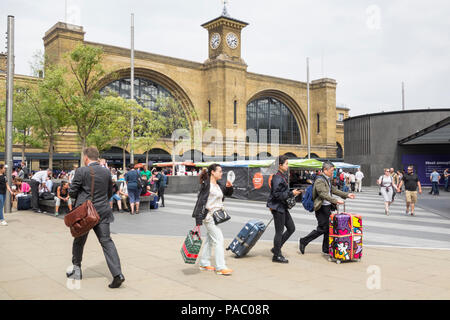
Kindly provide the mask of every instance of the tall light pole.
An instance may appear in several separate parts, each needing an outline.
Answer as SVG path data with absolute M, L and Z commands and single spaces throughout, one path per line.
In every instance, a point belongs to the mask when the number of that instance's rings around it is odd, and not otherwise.
M 7 71 L 6 103 L 6 121 L 5 144 L 5 164 L 7 165 L 6 174 L 8 182 L 12 182 L 12 169 L 13 165 L 12 154 L 12 144 L 13 106 L 14 84 L 13 82 L 14 78 L 14 16 L 9 15 L 7 22 Z M 5 212 L 10 213 L 11 211 L 11 198 L 8 191 L 5 200 Z
M 307 125 L 308 135 L 307 139 L 308 139 L 307 145 L 308 153 L 308 159 L 310 159 L 311 149 L 311 142 L 310 123 L 310 88 L 309 69 L 309 58 L 306 58 L 307 70 Z
M 405 110 L 405 97 L 404 86 L 404 82 L 402 82 L 402 110 Z
M 131 93 L 130 92 L 131 100 L 134 100 L 134 15 L 132 12 L 131 17 L 131 85 L 130 87 Z M 132 113 L 131 116 L 131 127 L 130 148 L 130 163 L 134 165 L 134 118 Z

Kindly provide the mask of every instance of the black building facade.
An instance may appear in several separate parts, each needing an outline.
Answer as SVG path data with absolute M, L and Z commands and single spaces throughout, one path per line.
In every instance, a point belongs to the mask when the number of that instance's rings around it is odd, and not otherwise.
M 403 169 L 405 165 L 412 164 L 416 166 L 418 171 L 426 171 L 419 163 L 423 157 L 429 160 L 425 162 L 445 165 L 450 162 L 450 137 L 442 137 L 447 134 L 442 128 L 434 132 L 440 135 L 440 139 L 430 139 L 426 142 L 414 143 L 414 135 L 421 131 L 425 134 L 428 128 L 433 131 L 433 126 L 440 122 L 447 126 L 443 121 L 450 116 L 450 109 L 420 109 L 414 110 L 370 114 L 353 117 L 344 120 L 344 136 L 345 152 L 344 156 L 345 162 L 361 165 L 361 169 L 365 176 L 363 182 L 364 186 L 376 185 L 376 181 L 383 173 L 383 168 Z M 430 181 L 426 179 L 428 172 L 418 172 L 423 184 L 428 185 Z

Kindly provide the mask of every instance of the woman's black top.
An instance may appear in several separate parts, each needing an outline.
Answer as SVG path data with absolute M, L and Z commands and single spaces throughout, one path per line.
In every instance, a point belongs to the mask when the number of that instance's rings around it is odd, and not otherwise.
M 287 182 L 287 175 L 282 173 L 283 172 L 278 171 L 277 174 L 273 175 L 271 185 L 271 191 L 267 203 L 267 207 L 271 209 L 279 212 L 284 213 L 288 212 L 286 201 L 289 198 L 293 196 L 293 192 L 289 190 L 289 186 Z
M 0 175 L 0 194 L 6 194 L 6 188 L 7 190 L 6 184 L 7 180 L 5 175 Z
M 202 220 L 206 217 L 207 213 L 205 209 L 208 199 L 210 191 L 210 180 L 209 178 L 202 183 L 198 195 L 198 197 L 192 216 L 196 221 L 196 225 L 202 225 Z M 221 190 L 224 196 L 222 200 L 223 202 L 226 197 L 230 197 L 233 193 L 233 187 L 228 187 L 224 186 L 221 182 L 217 181 L 217 183 Z

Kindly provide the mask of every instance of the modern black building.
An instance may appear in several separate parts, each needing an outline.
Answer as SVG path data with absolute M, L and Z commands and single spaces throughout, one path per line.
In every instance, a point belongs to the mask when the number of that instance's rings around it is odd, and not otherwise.
M 377 180 L 383 173 L 384 168 L 404 169 L 408 165 L 414 165 L 423 185 L 430 185 L 429 175 L 435 167 L 440 174 L 446 168 L 450 168 L 450 109 L 420 109 L 370 114 L 353 117 L 344 120 L 344 137 L 345 151 L 344 158 L 346 162 L 360 165 L 365 177 L 363 185 L 375 185 Z

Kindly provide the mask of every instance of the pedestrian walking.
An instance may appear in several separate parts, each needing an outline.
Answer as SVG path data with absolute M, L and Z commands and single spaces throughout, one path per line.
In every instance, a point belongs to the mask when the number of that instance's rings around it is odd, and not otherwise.
M 447 193 L 448 192 L 450 191 L 449 188 L 450 173 L 450 169 L 448 168 L 446 169 L 445 169 L 443 174 L 444 178 L 444 189 Z
M 335 211 L 337 205 L 344 204 L 344 201 L 333 197 L 333 194 L 345 199 L 349 198 L 354 200 L 355 196 L 354 194 L 341 191 L 331 184 L 331 178 L 333 174 L 334 164 L 329 161 L 323 162 L 322 175 L 317 178 L 314 184 L 312 196 L 314 201 L 314 210 L 318 224 L 316 229 L 310 232 L 307 236 L 299 239 L 299 249 L 302 254 L 304 254 L 306 246 L 315 239 L 323 235 L 322 250 L 323 254 L 329 254 L 329 218 L 332 211 Z
M 430 180 L 432 184 L 432 188 L 430 192 L 430 194 L 437 195 L 439 195 L 439 189 L 440 175 L 435 168 L 432 173 L 430 175 Z
M 30 184 L 31 188 L 32 196 L 31 202 L 32 208 L 32 210 L 38 213 L 42 212 L 39 207 L 39 193 L 41 186 L 42 188 L 46 187 L 46 183 L 49 176 L 51 176 L 52 172 L 50 169 L 46 169 L 48 170 L 42 170 L 37 172 L 32 176 Z
M 397 189 L 397 185 L 394 184 L 394 179 L 390 174 L 390 169 L 386 168 L 384 170 L 384 175 L 380 176 L 380 177 L 377 181 L 377 183 L 380 187 L 380 192 L 383 197 L 385 206 L 385 214 L 389 216 L 389 208 L 393 201 L 394 195 L 394 188 Z
M 5 221 L 4 216 L 4 205 L 7 194 L 7 189 L 12 195 L 13 193 L 9 185 L 5 174 L 6 168 L 5 164 L 0 164 L 0 226 L 6 226 L 9 224 Z
M 69 191 L 69 195 L 76 200 L 75 207 L 79 206 L 87 200 L 91 198 L 91 170 L 94 174 L 94 189 L 92 202 L 100 217 L 100 221 L 93 229 L 102 247 L 105 258 L 109 269 L 113 277 L 113 281 L 109 285 L 110 288 L 119 288 L 125 279 L 122 273 L 119 255 L 110 234 L 110 225 L 114 220 L 113 214 L 108 202 L 112 195 L 112 182 L 111 175 L 108 169 L 102 167 L 99 163 L 99 153 L 96 147 L 88 147 L 83 150 L 83 160 L 85 167 L 79 168 L 76 172 Z M 82 275 L 81 266 L 83 251 L 89 232 L 82 236 L 74 238 L 72 251 L 73 255 L 72 261 L 73 265 L 73 270 L 67 273 L 67 277 L 76 280 L 82 280 Z
M 217 164 L 211 164 L 207 169 L 203 169 L 199 177 L 201 186 L 193 213 L 192 217 L 195 218 L 197 227 L 204 224 L 207 231 L 206 240 L 205 240 L 199 262 L 200 269 L 206 271 L 215 271 L 220 275 L 231 275 L 233 271 L 226 266 L 224 250 L 224 238 L 221 230 L 215 223 L 213 217 L 213 213 L 218 210 L 224 210 L 224 206 L 223 202 L 226 197 L 231 197 L 233 190 L 232 182 L 227 181 L 225 186 L 219 181 L 222 177 L 223 172 L 221 166 Z M 211 265 L 211 251 L 214 247 L 215 257 L 215 267 Z
M 358 192 L 362 192 L 362 181 L 364 177 L 364 175 L 362 171 L 358 168 L 356 173 L 355 174 L 356 184 L 355 182 L 356 191 Z
M 167 185 L 167 177 L 165 174 L 164 170 L 163 170 L 159 172 L 158 171 L 157 178 L 158 179 L 156 183 L 158 188 L 158 193 L 157 191 L 158 196 L 161 201 L 161 207 L 165 207 L 164 198 L 164 191 Z
M 351 187 L 351 191 L 354 192 L 355 192 L 356 178 L 355 174 L 352 171 L 349 175 L 349 179 Z
M 418 175 L 414 173 L 413 166 L 408 166 L 406 175 L 404 174 L 401 182 L 397 189 L 397 191 L 401 190 L 402 185 L 405 184 L 406 206 L 406 214 L 408 215 L 411 206 L 411 216 L 415 215 L 414 211 L 417 200 L 417 188 L 420 195 L 422 192 L 421 184 L 419 180 Z
M 398 185 L 396 186 L 399 186 L 401 181 L 402 181 L 403 177 L 403 172 L 401 170 L 397 170 L 397 181 L 394 182 Z M 401 188 L 400 191 L 397 192 L 400 193 L 402 192 Z
M 130 210 L 131 215 L 135 214 L 139 214 L 140 196 L 141 191 L 140 176 L 138 172 L 134 169 L 134 165 L 130 164 L 128 167 L 128 171 L 125 175 L 125 182 L 127 185 L 128 195 L 130 204 L 131 212 Z
M 267 207 L 270 209 L 274 219 L 275 229 L 274 246 L 271 250 L 273 256 L 272 261 L 279 263 L 286 263 L 290 262 L 282 255 L 281 249 L 284 244 L 295 231 L 295 225 L 287 207 L 287 199 L 300 195 L 303 191 L 297 189 L 290 191 L 287 177 L 288 165 L 288 157 L 284 155 L 277 157 L 274 165 L 278 165 L 278 171 L 272 178 L 270 194 L 267 203 Z M 287 231 L 283 231 L 285 227 Z

